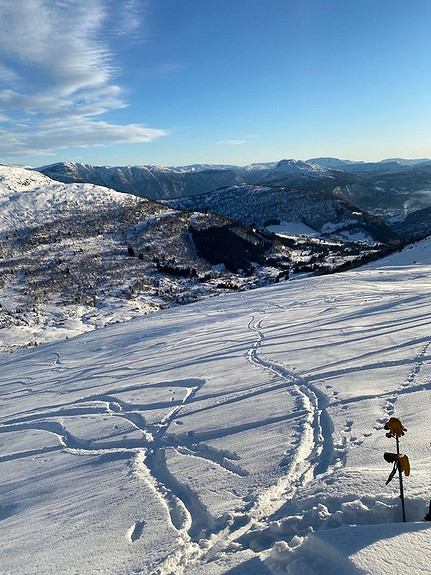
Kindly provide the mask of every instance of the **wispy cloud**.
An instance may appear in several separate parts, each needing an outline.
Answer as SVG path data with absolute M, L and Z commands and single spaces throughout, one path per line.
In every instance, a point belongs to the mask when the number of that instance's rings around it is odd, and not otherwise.
M 216 143 L 221 145 L 232 146 L 240 145 L 247 142 L 247 140 L 245 139 L 234 139 L 230 140 L 222 141 L 217 141 Z
M 118 1 L 116 4 L 116 8 L 113 12 L 115 15 L 114 22 L 115 20 L 115 31 L 121 35 L 129 35 L 142 30 L 143 22 L 143 12 L 146 2 L 143 0 L 123 0 L 119 12 L 118 9 Z
M 17 74 L 11 69 L 4 65 L 0 64 L 0 82 L 4 82 L 11 83 L 17 80 Z
M 2 0 L 0 7 L 0 115 L 1 129 L 0 154 L 6 156 L 29 154 L 42 154 L 54 149 L 76 146 L 102 145 L 120 142 L 147 142 L 165 134 L 165 130 L 148 128 L 138 124 L 116 125 L 100 119 L 101 115 L 127 106 L 122 89 L 115 82 L 116 71 L 113 51 L 107 42 L 108 35 L 104 33 L 106 27 L 112 23 L 114 3 L 110 0 L 56 0 Z M 137 29 L 141 23 L 143 3 L 130 0 L 123 3 L 115 2 L 116 34 L 125 34 Z M 25 118 L 25 125 L 17 125 Z

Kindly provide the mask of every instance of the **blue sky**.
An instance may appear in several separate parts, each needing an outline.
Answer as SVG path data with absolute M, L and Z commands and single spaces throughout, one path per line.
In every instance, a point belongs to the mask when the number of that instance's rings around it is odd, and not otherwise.
M 431 4 L 430 0 L 194 0 L 0 0 L 0 163 L 38 166 L 59 161 L 76 161 L 99 165 L 152 164 L 169 166 L 202 163 L 243 164 L 292 158 L 303 159 L 319 156 L 371 161 L 392 157 L 418 158 L 431 156 Z

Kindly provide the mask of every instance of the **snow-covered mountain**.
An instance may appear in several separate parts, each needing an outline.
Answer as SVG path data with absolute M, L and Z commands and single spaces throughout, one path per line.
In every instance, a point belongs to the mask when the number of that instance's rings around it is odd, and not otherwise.
M 350 165 L 347 169 L 352 173 L 363 176 L 377 176 L 380 174 L 395 174 L 409 172 L 414 172 L 428 166 L 428 168 L 431 167 L 431 162 L 425 160 L 422 162 L 405 162 L 401 160 L 387 160 L 382 162 L 356 163 Z
M 17 340 L 21 346 L 43 341 L 46 325 L 50 325 L 60 338 L 71 331 L 89 330 L 177 303 L 184 303 L 218 293 L 224 289 L 241 289 L 276 280 L 280 274 L 287 276 L 285 260 L 290 261 L 290 250 L 275 240 L 275 236 L 254 232 L 250 228 L 217 215 L 182 213 L 152 201 L 91 184 L 61 184 L 31 170 L 0 166 L 0 217 L 1 291 L 0 324 L 3 329 L 0 339 L 0 348 L 8 348 Z
M 429 158 L 412 159 L 396 158 L 389 158 L 381 161 L 380 163 L 395 162 L 397 162 L 406 165 L 408 165 L 429 164 L 431 161 Z
M 317 178 L 333 178 L 332 171 L 315 163 L 305 162 L 300 160 L 290 159 L 284 159 L 279 162 L 261 181 L 262 184 L 267 183 L 274 185 L 281 185 L 286 181 L 296 180 L 298 178 L 302 179 Z
M 315 163 L 290 159 L 288 160 L 282 160 L 269 172 L 259 181 L 259 185 L 281 186 L 287 188 L 298 188 L 310 191 L 332 194 L 335 189 L 343 190 L 345 186 L 351 185 L 357 182 L 358 178 L 357 176 L 342 170 L 330 169 Z
M 333 195 L 306 190 L 263 186 L 242 185 L 229 187 L 212 192 L 168 201 L 166 204 L 177 209 L 215 213 L 229 217 L 260 228 L 284 222 L 299 222 L 322 234 L 347 238 L 359 237 L 370 242 L 377 241 L 386 243 L 397 239 L 395 235 L 384 222 L 364 212 L 360 211 L 354 206 Z
M 394 159 L 371 163 L 367 162 L 355 162 L 333 158 L 315 158 L 306 161 L 292 160 L 282 160 L 277 163 L 253 164 L 246 166 L 199 164 L 175 168 L 166 168 L 155 166 L 95 167 L 84 164 L 62 163 L 38 168 L 41 172 L 54 179 L 64 182 L 86 182 L 107 186 L 113 189 L 153 199 L 169 199 L 205 193 L 223 187 L 245 183 L 255 185 L 281 186 L 338 195 L 361 209 L 382 217 L 388 221 L 405 218 L 408 214 L 431 206 L 431 160 L 410 160 Z
M 372 172 L 370 171 L 383 172 L 393 170 L 404 171 L 406 167 L 412 167 L 431 163 L 431 160 L 426 158 L 420 159 L 389 158 L 376 162 L 353 161 L 349 160 L 341 160 L 337 158 L 327 157 L 319 157 L 306 160 L 307 163 L 313 163 L 326 168 L 345 171 L 349 171 L 353 173 Z
M 178 167 L 170 167 L 170 169 L 188 172 L 189 171 L 201 171 L 224 170 L 236 171 L 240 175 L 246 177 L 253 177 L 254 179 L 264 177 L 265 174 L 277 166 L 277 162 L 264 162 L 262 163 L 252 163 L 244 166 L 240 166 L 227 164 L 195 164 Z
M 340 159 L 331 157 L 320 157 L 316 158 L 311 158 L 305 161 L 308 163 L 316 164 L 322 167 L 335 170 L 341 170 L 348 171 L 349 167 L 353 166 L 357 164 L 362 164 L 365 162 L 356 162 L 349 160 Z
M 0 465 L 1 571 L 6 574 L 23 575 L 91 574 L 206 575 L 238 574 L 381 575 L 429 573 L 431 523 L 422 521 L 430 503 L 430 465 L 431 337 L 430 333 L 431 239 L 356 271 L 289 282 L 170 309 L 51 344 L 1 355 L 0 418 Z M 407 430 L 400 439 L 401 450 L 410 458 L 411 474 L 403 477 L 407 522 L 402 522 L 398 478 L 386 485 L 392 467 L 382 456 L 397 449 L 395 439 L 386 437 L 385 423 L 392 417 L 399 417 Z
M 202 167 L 193 166 L 186 168 L 166 168 L 158 166 L 135 166 L 113 167 L 99 166 L 70 162 L 64 162 L 38 168 L 39 171 L 53 179 L 66 183 L 87 182 L 143 197 L 153 199 L 166 199 L 201 193 L 225 186 L 244 182 L 243 178 L 233 170 L 228 168 Z

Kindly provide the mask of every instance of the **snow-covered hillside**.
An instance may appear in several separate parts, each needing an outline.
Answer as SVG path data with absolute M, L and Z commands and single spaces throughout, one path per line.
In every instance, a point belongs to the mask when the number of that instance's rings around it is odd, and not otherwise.
M 8 328 L 0 330 L 0 350 L 44 342 L 55 335 L 61 339 L 70 334 L 101 327 L 177 303 L 184 303 L 217 293 L 224 289 L 238 289 L 275 281 L 280 274 L 287 276 L 284 262 L 277 268 L 279 258 L 288 258 L 289 251 L 268 236 L 264 237 L 241 224 L 213 214 L 182 213 L 152 201 L 91 184 L 66 184 L 57 182 L 29 169 L 0 165 L 0 328 Z M 213 235 L 217 235 L 217 242 L 210 243 Z
M 0 412 L 0 464 L 1 572 L 7 574 L 103 574 L 214 575 L 229 573 L 316 575 L 382 575 L 430 573 L 431 524 L 422 521 L 430 500 L 431 301 L 431 242 L 430 238 L 387 259 L 344 274 L 304 279 L 173 308 L 63 341 L 0 356 L 2 374 Z M 397 480 L 384 485 L 392 467 L 383 458 L 383 452 L 394 451 L 395 441 L 385 436 L 384 424 L 391 416 L 400 417 L 407 430 L 400 447 L 410 458 L 412 475 L 404 478 L 407 522 L 402 522 Z
M 216 213 L 239 220 L 247 224 L 263 228 L 276 222 L 280 223 L 284 221 L 302 223 L 320 233 L 349 239 L 357 235 L 370 243 L 376 242 L 386 242 L 396 239 L 396 235 L 388 228 L 384 222 L 333 195 L 301 189 L 295 189 L 266 186 L 243 185 L 233 186 L 202 194 L 166 201 L 166 204 L 176 209 L 192 210 Z
M 142 262 L 127 257 L 128 230 L 138 221 L 158 222 L 167 218 L 172 210 L 167 210 L 159 204 L 90 184 L 61 184 L 31 170 L 16 167 L 0 166 L 0 239 L 1 269 L 0 345 L 2 349 L 45 341 L 45 335 L 57 333 L 60 338 L 117 320 L 122 316 L 128 317 L 160 307 L 160 298 L 155 298 L 150 286 L 142 298 L 126 296 L 135 285 L 147 283 L 142 273 Z
M 116 191 L 90 184 L 75 184 L 65 185 L 54 181 L 38 172 L 25 168 L 5 166 L 0 166 L 0 231 L 3 235 L 12 233 L 17 230 L 43 225 L 47 225 L 59 219 L 59 214 L 69 218 L 75 216 L 83 217 L 84 213 L 96 210 L 100 213 L 118 205 L 127 206 L 132 203 L 136 206 L 140 203 L 137 198 L 120 193 Z

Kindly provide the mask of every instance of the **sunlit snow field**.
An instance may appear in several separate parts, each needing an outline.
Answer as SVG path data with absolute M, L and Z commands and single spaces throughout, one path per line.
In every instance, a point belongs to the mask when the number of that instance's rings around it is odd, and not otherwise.
M 0 572 L 7 574 L 230 574 L 375 575 L 430 573 L 431 524 L 423 521 L 431 496 L 430 402 L 431 398 L 431 240 L 427 240 L 370 266 L 336 275 L 303 279 L 175 308 L 36 348 L 1 354 L 0 423 Z M 383 458 L 384 451 L 395 451 L 394 440 L 385 437 L 384 423 L 392 416 L 400 417 L 407 430 L 400 447 L 410 458 L 412 474 L 404 479 L 407 523 L 402 522 L 397 478 L 385 486 L 391 467 Z

